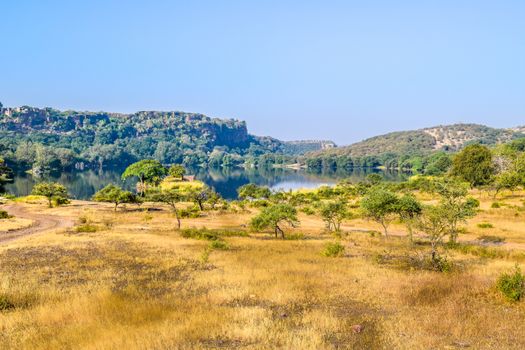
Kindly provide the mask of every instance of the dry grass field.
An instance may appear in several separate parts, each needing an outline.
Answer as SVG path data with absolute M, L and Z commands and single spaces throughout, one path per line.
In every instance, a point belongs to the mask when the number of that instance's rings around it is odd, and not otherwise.
M 302 239 L 281 240 L 264 233 L 251 233 L 246 237 L 226 237 L 227 249 L 210 249 L 210 241 L 185 238 L 176 229 L 176 221 L 167 208 L 145 212 L 134 207 L 114 213 L 111 206 L 78 201 L 64 207 L 48 209 L 42 204 L 24 204 L 27 210 L 72 219 L 76 227 L 50 230 L 0 245 L 0 349 L 274 349 L 524 349 L 525 302 L 512 303 L 505 300 L 494 287 L 497 277 L 518 263 L 525 264 L 525 213 L 521 196 L 498 199 L 504 205 L 492 209 L 492 198 L 481 197 L 481 213 L 470 221 L 461 240 L 474 246 L 470 251 L 450 250 L 447 254 L 455 267 L 449 274 L 420 270 L 406 265 L 407 257 L 428 251 L 425 245 L 409 246 L 403 225 L 395 223 L 391 229 L 393 237 L 386 239 L 369 233 L 380 228 L 375 224 L 359 219 L 346 222 L 340 242 L 345 248 L 344 256 L 332 258 L 321 255 L 324 246 L 335 238 L 323 232 L 323 223 L 318 217 L 301 214 L 301 226 L 286 232 Z M 207 213 L 204 217 L 182 220 L 183 227 L 244 229 L 255 209 L 250 213 Z M 484 234 L 505 237 L 504 243 L 483 247 L 477 239 Z M 490 223 L 492 227 L 480 228 L 479 223 Z

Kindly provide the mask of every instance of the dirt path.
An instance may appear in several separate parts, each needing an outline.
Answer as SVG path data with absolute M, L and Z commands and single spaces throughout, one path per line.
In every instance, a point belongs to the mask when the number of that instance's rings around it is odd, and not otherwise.
M 29 211 L 23 206 L 15 204 L 10 204 L 2 207 L 2 209 L 7 211 L 11 215 L 20 218 L 28 219 L 33 221 L 32 226 L 25 228 L 6 232 L 0 231 L 0 244 L 12 241 L 19 238 L 26 236 L 44 232 L 54 229 L 72 227 L 74 223 L 71 219 L 65 217 L 53 215 L 46 215 L 34 213 Z

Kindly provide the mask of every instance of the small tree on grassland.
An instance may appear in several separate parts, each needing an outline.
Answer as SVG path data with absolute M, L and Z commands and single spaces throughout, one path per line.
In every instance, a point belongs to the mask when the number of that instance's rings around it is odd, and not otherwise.
M 93 195 L 92 200 L 99 202 L 106 202 L 114 204 L 114 210 L 117 210 L 118 205 L 122 204 L 131 203 L 139 203 L 140 199 L 134 194 L 132 192 L 126 191 L 119 187 L 111 184 L 103 188 Z
M 172 188 L 174 189 L 155 191 L 151 191 L 147 193 L 147 199 L 153 202 L 158 202 L 167 204 L 171 207 L 174 214 L 177 220 L 178 228 L 179 230 L 181 226 L 181 223 L 177 208 L 177 203 L 184 201 L 185 197 L 179 189 Z
M 326 228 L 330 231 L 335 232 L 339 232 L 341 224 L 343 221 L 351 216 L 350 212 L 348 210 L 346 203 L 340 200 L 322 203 L 320 209 L 320 214 L 323 220 L 326 224 Z
M 459 225 L 466 222 L 467 219 L 475 216 L 477 212 L 476 210 L 479 206 L 479 201 L 474 198 L 468 196 L 468 185 L 456 180 L 443 179 L 434 182 L 433 187 L 433 192 L 438 193 L 441 197 L 440 204 L 443 211 L 448 211 L 446 217 L 448 221 L 450 236 L 450 242 L 455 244 L 459 231 Z
M 186 173 L 186 170 L 184 166 L 179 164 L 175 164 L 170 167 L 168 171 L 169 175 L 175 178 L 182 179 Z
M 132 164 L 126 168 L 124 172 L 121 177 L 124 180 L 130 177 L 137 177 L 139 180 L 140 186 L 138 186 L 140 195 L 144 195 L 146 187 L 146 184 L 158 185 L 161 182 L 162 178 L 166 176 L 167 172 L 166 168 L 159 162 L 160 161 L 147 159 Z
M 401 220 L 407 228 L 410 242 L 414 241 L 413 240 L 413 230 L 415 221 L 421 214 L 422 210 L 422 206 L 420 202 L 413 195 L 409 194 L 404 194 L 398 201 L 396 210 Z
M 388 226 L 395 218 L 397 211 L 398 199 L 397 195 L 387 190 L 379 188 L 373 188 L 368 193 L 361 201 L 361 206 L 364 216 L 380 224 L 384 228 L 385 237 L 388 237 Z
M 285 235 L 281 225 L 287 224 L 295 228 L 299 223 L 297 216 L 297 210 L 289 204 L 275 204 L 262 210 L 260 214 L 252 218 L 250 225 L 252 229 L 258 231 L 270 228 L 274 231 L 276 238 L 279 233 L 284 240 Z
M 44 196 L 47 198 L 50 209 L 52 207 L 54 202 L 58 207 L 58 205 L 65 204 L 69 203 L 69 198 L 66 187 L 58 183 L 50 182 L 43 182 L 35 185 L 32 190 L 32 195 L 39 195 Z
M 442 245 L 444 237 L 450 233 L 449 221 L 448 217 L 449 213 L 448 209 L 441 206 L 429 206 L 425 207 L 421 215 L 417 218 L 417 227 L 422 231 L 428 235 L 431 247 L 431 260 L 434 265 L 439 264 L 439 258 L 438 249 L 440 245 Z

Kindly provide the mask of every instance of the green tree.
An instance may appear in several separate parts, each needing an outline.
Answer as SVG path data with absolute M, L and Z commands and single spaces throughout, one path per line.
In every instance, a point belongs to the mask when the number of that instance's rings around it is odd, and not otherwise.
M 177 204 L 185 200 L 186 196 L 178 189 L 174 188 L 173 189 L 163 190 L 153 190 L 147 192 L 147 200 L 154 202 L 164 203 L 170 206 L 177 220 L 178 228 L 179 230 L 181 227 L 181 221 L 178 212 L 177 208 Z
M 112 184 L 110 184 L 105 187 L 97 192 L 92 196 L 92 200 L 99 202 L 105 202 L 114 204 L 114 211 L 117 211 L 117 207 L 121 204 L 139 203 L 139 199 L 136 195 L 129 191 L 126 191 L 119 187 Z
M 271 195 L 271 191 L 268 187 L 264 187 L 258 186 L 252 183 L 249 184 L 245 185 L 244 185 L 239 188 L 238 189 L 238 194 L 240 199 L 258 199 L 263 198 L 268 199 Z
M 442 179 L 434 182 L 433 187 L 433 192 L 438 193 L 441 197 L 440 203 L 443 211 L 447 211 L 447 219 L 449 224 L 450 238 L 450 243 L 456 243 L 459 230 L 458 226 L 463 223 L 465 223 L 468 218 L 474 217 L 477 213 L 476 208 L 479 207 L 479 201 L 474 198 L 468 196 L 468 184 L 456 180 Z
M 269 207 L 264 208 L 257 216 L 253 217 L 250 223 L 251 228 L 258 231 L 270 228 L 274 231 L 276 238 L 279 233 L 284 240 L 285 235 L 283 229 L 280 227 L 284 224 L 287 224 L 295 228 L 299 223 L 297 216 L 297 210 L 292 206 L 288 204 L 276 204 Z
M 4 160 L 5 159 L 0 158 L 0 183 L 5 182 L 11 181 L 13 174 L 13 170 L 7 166 Z
M 486 147 L 478 144 L 474 144 L 466 147 L 454 157 L 451 170 L 451 175 L 455 176 L 466 182 L 470 183 L 471 186 L 476 187 L 489 184 L 493 181 L 493 177 L 495 173 L 495 167 L 494 165 L 491 151 Z
M 184 166 L 179 164 L 177 164 L 171 166 L 168 171 L 169 175 L 175 178 L 180 179 L 182 180 L 185 174 L 186 174 L 186 170 Z
M 157 160 L 146 159 L 132 164 L 128 166 L 122 175 L 122 179 L 124 180 L 130 177 L 138 177 L 140 185 L 139 188 L 139 193 L 143 196 L 145 192 L 146 184 L 151 184 L 157 186 L 166 175 L 167 171 L 165 167 Z
M 388 226 L 395 218 L 397 212 L 398 198 L 396 194 L 387 190 L 379 188 L 372 188 L 361 201 L 361 206 L 364 216 L 380 224 L 383 228 L 385 237 L 388 237 Z
M 35 185 L 32 190 L 31 195 L 37 195 L 44 196 L 47 198 L 50 209 L 52 207 L 54 202 L 58 207 L 58 205 L 65 204 L 69 203 L 69 198 L 66 187 L 58 183 L 52 182 L 42 182 Z
M 441 205 L 437 206 L 426 206 L 423 210 L 422 215 L 418 216 L 417 223 L 417 227 L 422 231 L 427 234 L 430 241 L 431 249 L 431 261 L 436 266 L 439 262 L 438 248 L 442 245 L 444 237 L 450 233 L 449 220 L 449 210 Z
M 495 199 L 500 191 L 504 190 L 509 190 L 513 192 L 522 184 L 523 180 L 522 176 L 516 171 L 506 171 L 499 174 L 495 177 L 494 185 L 495 191 L 494 197 Z
M 351 216 L 349 211 L 345 202 L 341 200 L 331 201 L 321 204 L 320 210 L 320 214 L 323 220 L 326 224 L 326 228 L 330 231 L 340 232 L 340 226 L 343 221 Z
M 396 210 L 402 222 L 406 225 L 410 242 L 414 241 L 413 240 L 413 230 L 415 222 L 422 212 L 422 205 L 412 194 L 406 194 L 399 198 Z
M 214 190 L 207 186 L 203 188 L 199 189 L 193 189 L 189 190 L 187 194 L 187 198 L 195 203 L 199 208 L 202 212 L 205 208 L 203 204 L 208 203 L 214 208 L 217 203 L 220 199 L 220 196 Z

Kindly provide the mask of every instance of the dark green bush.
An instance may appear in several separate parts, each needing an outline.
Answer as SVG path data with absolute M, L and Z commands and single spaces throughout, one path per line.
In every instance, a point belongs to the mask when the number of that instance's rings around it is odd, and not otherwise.
M 2 210 L 0 210 L 0 219 L 6 219 L 11 217 L 6 211 Z
M 499 291 L 508 299 L 512 301 L 518 301 L 522 300 L 525 295 L 525 275 L 522 273 L 520 268 L 517 265 L 513 271 L 504 273 L 498 278 L 496 286 Z
M 497 202 L 493 202 L 491 205 L 491 208 L 498 209 L 496 208 L 501 208 L 501 204 Z

